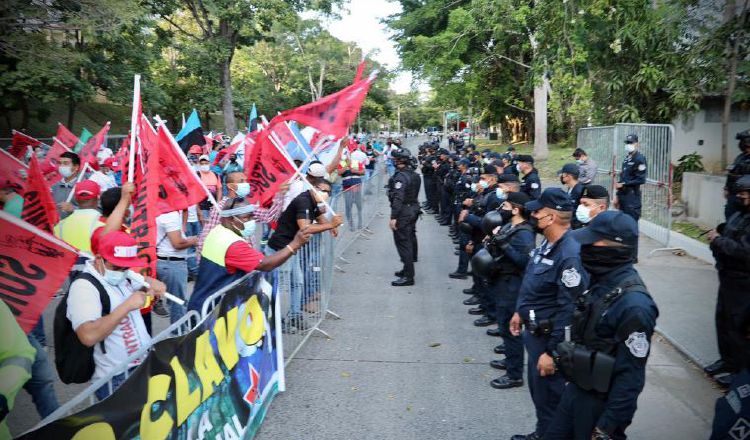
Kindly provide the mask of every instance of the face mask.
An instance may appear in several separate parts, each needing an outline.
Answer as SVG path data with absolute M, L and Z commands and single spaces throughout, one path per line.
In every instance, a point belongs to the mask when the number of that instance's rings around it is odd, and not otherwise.
M 241 183 L 238 183 L 235 191 L 237 195 L 237 197 L 243 198 L 247 197 L 250 193 L 250 187 L 249 183 L 245 182 Z
M 595 276 L 600 276 L 605 274 L 622 265 L 631 263 L 633 259 L 633 248 L 625 246 L 621 247 L 617 246 L 604 246 L 582 245 L 580 255 L 583 267 L 591 274 Z
M 481 180 L 478 182 L 478 186 L 482 189 L 486 189 L 489 185 L 488 182 L 484 181 L 485 180 Z
M 501 209 L 499 212 L 503 221 L 503 224 L 506 224 L 511 220 L 512 216 L 512 210 Z
M 235 219 L 239 221 L 243 224 L 243 228 L 240 232 L 242 237 L 245 238 L 252 236 L 255 232 L 256 228 L 256 222 L 254 219 L 246 222 L 241 222 L 240 218 L 234 217 Z
M 576 210 L 575 214 L 577 219 L 582 223 L 586 224 L 591 220 L 590 215 L 590 209 L 583 205 L 579 205 Z
M 476 183 L 472 183 L 471 186 L 471 191 L 473 192 L 477 192 L 477 185 Z
M 581 159 L 577 159 L 576 161 L 577 165 L 578 163 L 579 165 L 584 163 L 585 162 Z
M 635 145 L 633 144 L 626 144 L 625 147 L 625 149 L 627 153 L 631 153 L 635 151 Z
M 73 174 L 72 167 L 68 166 L 58 166 L 58 171 L 62 177 L 67 178 L 71 176 Z
M 208 165 L 200 165 L 199 168 L 200 171 L 203 172 L 208 172 L 210 170 L 210 166 Z
M 516 168 L 517 172 L 522 173 L 521 167 L 518 163 L 516 166 Z
M 126 278 L 126 274 L 124 271 L 120 271 L 110 270 L 105 268 L 104 278 L 106 282 L 113 286 L 117 286 L 121 284 Z
M 541 218 L 538 218 L 532 215 L 533 216 L 529 216 L 528 222 L 531 227 L 533 228 L 536 233 L 542 234 L 545 228 L 541 228 L 538 223 L 543 219 L 545 219 L 551 215 L 548 215 Z
M 507 197 L 503 189 L 498 187 L 497 189 L 496 187 L 495 193 L 496 197 L 501 201 L 507 200 L 506 199 Z
M 489 158 L 484 158 L 483 161 L 484 164 L 488 164 L 491 163 L 491 159 Z

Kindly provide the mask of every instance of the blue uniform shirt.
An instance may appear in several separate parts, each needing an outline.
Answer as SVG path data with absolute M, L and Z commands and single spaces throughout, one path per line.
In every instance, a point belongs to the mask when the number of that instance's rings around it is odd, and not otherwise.
M 647 173 L 647 164 L 646 157 L 636 150 L 633 154 L 626 155 L 623 161 L 619 182 L 623 184 L 626 187 L 634 187 L 634 189 L 646 183 Z
M 523 176 L 521 186 L 521 192 L 523 192 L 533 199 L 538 199 L 541 194 L 541 182 L 535 167 L 529 173 Z
M 529 311 L 534 309 L 537 322 L 548 319 L 552 320 L 553 328 L 547 343 L 547 350 L 550 354 L 555 350 L 558 343 L 564 341 L 564 328 L 571 323 L 574 307 L 573 300 L 588 287 L 589 275 L 582 267 L 580 256 L 580 244 L 572 238 L 568 230 L 556 243 L 550 245 L 546 239 L 530 253 L 530 259 L 525 271 L 520 290 L 517 306 L 517 311 L 526 323 L 529 319 Z

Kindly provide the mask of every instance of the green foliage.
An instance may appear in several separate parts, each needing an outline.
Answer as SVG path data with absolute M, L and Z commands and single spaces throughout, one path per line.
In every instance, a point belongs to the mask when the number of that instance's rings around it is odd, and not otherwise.
M 673 180 L 676 182 L 682 182 L 683 172 L 702 172 L 706 170 L 702 162 L 702 156 L 696 152 L 681 156 L 678 160 L 678 165 L 674 167 L 673 176 Z

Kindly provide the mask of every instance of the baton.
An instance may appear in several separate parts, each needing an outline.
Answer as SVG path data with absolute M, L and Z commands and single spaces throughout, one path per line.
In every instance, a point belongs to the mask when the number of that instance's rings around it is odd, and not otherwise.
M 711 229 L 708 230 L 698 235 L 698 239 L 699 238 L 709 233 L 710 231 L 711 233 Z
M 150 285 L 146 282 L 144 277 L 140 274 L 132 271 L 131 269 L 126 272 L 126 277 L 133 282 L 140 283 L 143 287 L 150 288 Z M 186 302 L 182 299 L 171 294 L 172 293 L 164 292 L 163 295 L 164 298 L 180 305 L 184 306 Z

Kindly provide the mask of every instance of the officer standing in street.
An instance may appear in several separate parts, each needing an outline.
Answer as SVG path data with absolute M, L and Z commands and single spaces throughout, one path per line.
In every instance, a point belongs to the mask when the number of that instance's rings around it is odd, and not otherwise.
M 646 184 L 647 170 L 647 164 L 646 157 L 638 151 L 639 141 L 636 134 L 629 134 L 625 140 L 625 147 L 627 154 L 623 161 L 619 182 L 615 184 L 617 198 L 616 205 L 623 212 L 629 215 L 638 221 L 641 215 L 641 185 Z
M 536 168 L 534 168 L 534 158 L 530 155 L 518 155 L 515 160 L 517 161 L 517 170 L 523 174 L 521 187 L 521 191 L 527 194 L 532 199 L 539 199 L 541 192 L 541 181 Z
M 750 348 L 745 337 L 744 329 L 739 326 L 739 314 L 750 305 L 750 175 L 744 175 L 735 184 L 734 190 L 740 207 L 725 224 L 720 225 L 709 233 L 710 247 L 714 256 L 719 277 L 719 288 L 715 315 L 718 344 L 720 359 L 704 369 L 706 373 L 713 376 L 723 373 L 730 373 L 729 375 L 718 377 L 717 381 L 721 386 L 728 387 L 731 383 L 733 374 L 742 368 L 742 354 Z
M 558 344 L 555 355 L 556 365 L 568 381 L 555 415 L 544 436 L 545 440 L 585 440 L 626 439 L 625 431 L 632 422 L 638 398 L 645 384 L 646 363 L 648 358 L 651 339 L 658 315 L 658 309 L 633 265 L 638 237 L 638 226 L 633 218 L 622 212 L 608 211 L 596 216 L 587 227 L 571 232 L 571 237 L 581 244 L 580 255 L 583 266 L 591 278 L 589 289 L 574 298 L 576 306 L 569 338 Z
M 743 175 L 750 175 L 750 129 L 737 133 L 738 147 L 741 152 L 735 159 L 733 163 L 728 168 L 727 180 L 724 188 L 726 201 L 725 210 L 725 219 L 728 221 L 732 214 L 741 207 L 736 194 L 735 184 Z
M 579 243 L 571 237 L 570 230 L 573 207 L 568 194 L 558 188 L 547 188 L 538 199 L 525 204 L 525 210 L 531 214 L 529 224 L 539 233 L 545 235 L 542 243 L 533 250 L 521 284 L 516 313 L 511 317 L 510 332 L 516 336 L 521 335 L 521 325 L 524 324 L 523 340 L 528 356 L 527 373 L 529 388 L 536 412 L 536 430 L 529 435 L 514 435 L 510 440 L 535 440 L 543 438 L 550 423 L 553 418 L 565 385 L 565 379 L 556 371 L 553 358 L 558 343 L 564 340 L 565 327 L 570 325 L 573 316 L 574 304 L 572 300 L 585 291 L 589 281 L 587 272 L 582 268 Z
M 413 286 L 415 273 L 414 264 L 417 254 L 416 222 L 421 212 L 418 202 L 418 196 L 421 184 L 420 176 L 414 172 L 411 153 L 406 149 L 401 149 L 393 152 L 392 157 L 396 165 L 397 170 L 388 182 L 388 195 L 391 208 L 390 227 L 393 231 L 394 240 L 398 253 L 403 264 L 403 268 L 395 274 L 399 278 L 391 283 L 394 286 Z

